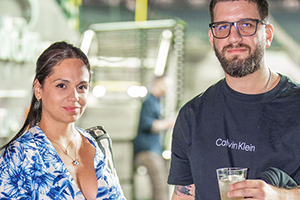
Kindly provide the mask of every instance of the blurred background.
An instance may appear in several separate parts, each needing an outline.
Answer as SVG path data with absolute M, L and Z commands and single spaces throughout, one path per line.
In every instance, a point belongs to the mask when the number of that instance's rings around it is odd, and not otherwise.
M 148 92 L 154 76 L 167 72 L 174 81 L 173 90 L 163 99 L 164 108 L 163 115 L 175 115 L 183 104 L 223 77 L 223 72 L 210 46 L 207 34 L 210 21 L 208 9 L 209 0 L 67 0 L 0 0 L 0 145 L 4 144 L 18 131 L 22 124 L 30 101 L 36 59 L 44 49 L 54 42 L 63 40 L 74 44 L 82 49 L 89 57 L 93 70 L 91 91 L 87 109 L 76 125 L 85 128 L 102 124 L 112 139 L 115 163 L 121 184 L 128 200 L 142 200 L 151 199 L 151 187 L 146 169 L 137 171 L 133 165 L 133 151 L 132 140 L 136 136 L 141 102 Z M 287 75 L 296 82 L 300 82 L 300 0 L 269 0 L 271 18 L 271 22 L 275 27 L 275 36 L 272 45 L 267 51 L 267 62 L 269 67 L 275 71 Z M 165 151 L 164 157 L 168 160 L 170 155 L 171 131 L 166 134 Z

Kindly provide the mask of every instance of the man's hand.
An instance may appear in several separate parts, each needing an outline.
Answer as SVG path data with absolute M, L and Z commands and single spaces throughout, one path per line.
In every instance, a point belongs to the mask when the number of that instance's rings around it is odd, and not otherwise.
M 300 188 L 287 190 L 288 189 L 283 189 L 272 186 L 261 180 L 246 180 L 239 182 L 235 183 L 230 186 L 231 191 L 227 193 L 230 198 L 245 197 L 255 200 L 295 200 L 300 199 Z

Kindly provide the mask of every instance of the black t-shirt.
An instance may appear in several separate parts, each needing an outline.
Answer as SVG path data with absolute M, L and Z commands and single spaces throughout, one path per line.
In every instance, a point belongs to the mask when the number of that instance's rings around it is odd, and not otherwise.
M 261 173 L 271 167 L 275 167 L 289 174 L 299 185 L 300 178 L 300 85 L 293 82 L 285 76 L 281 75 L 281 80 L 275 88 L 268 92 L 256 95 L 248 95 L 236 92 L 227 85 L 224 78 L 201 94 L 190 101 L 181 109 L 177 119 L 173 134 L 171 167 L 168 182 L 169 184 L 182 185 L 195 184 L 196 188 L 196 200 L 215 200 L 220 199 L 216 174 L 216 168 L 235 166 L 235 167 L 248 167 L 248 179 L 254 179 L 260 177 Z

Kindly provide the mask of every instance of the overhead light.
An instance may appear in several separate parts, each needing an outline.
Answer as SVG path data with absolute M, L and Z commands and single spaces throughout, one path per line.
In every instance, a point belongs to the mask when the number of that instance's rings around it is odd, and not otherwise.
M 172 33 L 170 30 L 164 30 L 162 33 L 162 35 L 158 52 L 155 68 L 154 73 L 156 76 L 160 76 L 164 73 L 167 60 L 171 43 L 171 39 L 173 34 Z
M 82 43 L 81 44 L 80 49 L 86 54 L 84 55 L 88 55 L 89 50 L 93 39 L 95 34 L 95 32 L 91 30 L 86 30 L 83 35 Z
M 142 98 L 146 96 L 148 92 L 147 88 L 144 86 L 130 86 L 127 91 L 127 93 L 130 97 L 135 98 L 140 98 L 138 97 Z
M 104 96 L 106 93 L 106 88 L 105 87 L 101 85 L 98 85 L 93 88 L 92 93 L 94 96 L 99 98 Z
M 164 152 L 163 150 L 162 156 L 164 159 L 169 160 L 171 159 L 171 151 L 169 150 L 165 150 Z

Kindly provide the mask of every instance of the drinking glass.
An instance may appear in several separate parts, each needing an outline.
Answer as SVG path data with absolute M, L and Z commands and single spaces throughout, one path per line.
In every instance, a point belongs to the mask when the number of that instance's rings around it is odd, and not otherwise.
M 218 181 L 221 199 L 222 200 L 242 199 L 245 199 L 243 198 L 229 198 L 227 195 L 227 194 L 230 190 L 230 185 L 237 182 L 245 180 L 247 175 L 247 168 L 237 167 L 229 167 L 225 168 L 220 168 L 216 170 L 217 174 Z

